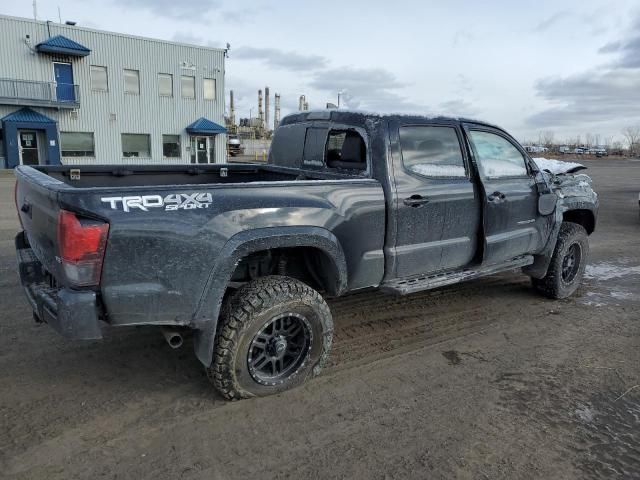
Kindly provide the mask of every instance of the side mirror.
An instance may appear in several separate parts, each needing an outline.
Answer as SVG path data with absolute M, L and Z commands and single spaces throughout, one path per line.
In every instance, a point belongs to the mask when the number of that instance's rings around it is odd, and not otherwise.
M 547 193 L 539 196 L 538 201 L 538 210 L 539 214 L 544 216 L 552 214 L 555 210 L 557 202 L 558 197 L 553 193 Z

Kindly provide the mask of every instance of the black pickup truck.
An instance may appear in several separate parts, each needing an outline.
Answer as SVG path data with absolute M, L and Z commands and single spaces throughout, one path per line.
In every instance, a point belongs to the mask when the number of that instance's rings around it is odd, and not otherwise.
M 588 176 L 574 173 L 555 174 L 542 170 L 510 135 L 495 125 L 457 118 L 367 114 L 343 110 L 296 113 L 283 119 L 274 137 L 267 165 L 85 166 L 18 167 L 15 200 L 23 231 L 15 237 L 20 276 L 37 321 L 46 322 L 63 335 L 79 339 L 98 339 L 107 326 L 159 325 L 172 346 L 181 345 L 183 333 L 192 331 L 196 353 L 216 388 L 228 399 L 270 394 L 298 384 L 319 372 L 331 348 L 333 327 L 331 312 L 324 298 L 377 287 L 387 293 L 402 295 L 509 270 L 522 269 L 540 292 L 555 299 L 571 295 L 581 282 L 588 253 L 588 236 L 595 230 L 598 202 Z

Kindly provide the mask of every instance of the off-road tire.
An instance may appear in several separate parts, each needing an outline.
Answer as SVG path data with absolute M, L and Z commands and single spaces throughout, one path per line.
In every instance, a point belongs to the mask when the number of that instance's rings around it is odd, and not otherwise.
M 540 279 L 532 279 L 533 286 L 541 293 L 549 298 L 556 299 L 561 299 L 566 298 L 573 294 L 581 284 L 583 277 L 588 257 L 589 249 L 588 236 L 586 230 L 581 225 L 570 222 L 564 222 L 561 226 L 554 251 L 546 276 Z M 576 272 L 569 282 L 563 279 L 563 261 L 573 245 L 578 245 L 580 253 L 579 264 Z
M 228 400 L 234 400 L 256 396 L 263 396 L 281 392 L 299 385 L 307 379 L 317 375 L 326 362 L 331 347 L 333 334 L 333 324 L 331 312 L 327 304 L 319 293 L 301 281 L 286 276 L 269 276 L 252 281 L 240 288 L 235 294 L 231 296 L 223 307 L 219 321 L 212 364 L 207 369 L 207 375 L 218 391 Z M 310 334 L 308 353 L 297 370 L 285 380 L 274 385 L 259 382 L 249 368 L 248 357 L 252 342 L 257 333 L 274 318 L 289 313 L 303 316 L 308 322 Z

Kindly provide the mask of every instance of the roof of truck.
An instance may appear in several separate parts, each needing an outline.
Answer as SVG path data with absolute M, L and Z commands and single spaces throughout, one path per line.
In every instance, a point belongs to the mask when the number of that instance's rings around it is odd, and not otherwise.
M 466 122 L 479 124 L 502 129 L 493 124 L 475 119 L 452 115 L 416 113 L 391 113 L 373 112 L 350 109 L 328 109 L 324 110 L 312 110 L 292 113 L 284 117 L 279 125 L 285 125 L 304 121 L 317 120 L 322 120 L 343 121 L 347 123 L 358 120 L 361 122 L 366 119 L 374 118 L 395 119 L 408 119 L 437 120 L 455 122 Z

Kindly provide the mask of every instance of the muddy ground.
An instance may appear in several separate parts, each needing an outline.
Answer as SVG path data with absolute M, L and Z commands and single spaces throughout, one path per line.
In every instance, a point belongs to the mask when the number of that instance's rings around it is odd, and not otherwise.
M 639 219 L 640 161 L 604 159 L 587 162 L 602 204 L 597 232 L 591 237 L 592 253 L 588 279 L 576 297 L 563 301 L 545 300 L 534 293 L 527 278 L 514 272 L 404 298 L 374 293 L 360 294 L 331 302 L 337 331 L 330 365 L 320 377 L 295 390 L 273 397 L 226 403 L 214 391 L 189 347 L 172 351 L 154 328 L 113 331 L 102 342 L 76 342 L 63 339 L 45 325 L 35 325 L 17 280 L 12 239 L 18 228 L 13 205 L 12 178 L 0 178 L 0 478 L 59 479 L 82 478 L 226 479 L 231 478 L 345 478 L 368 479 L 405 478 L 640 478 L 640 223 Z

